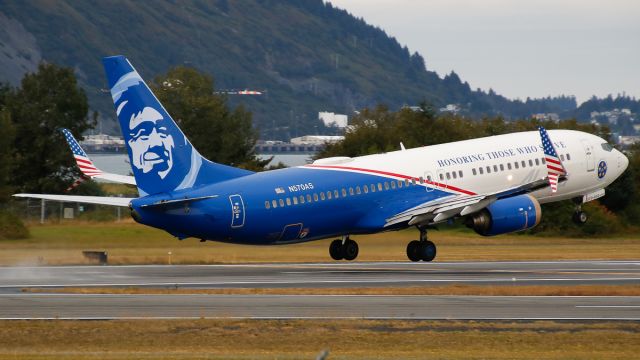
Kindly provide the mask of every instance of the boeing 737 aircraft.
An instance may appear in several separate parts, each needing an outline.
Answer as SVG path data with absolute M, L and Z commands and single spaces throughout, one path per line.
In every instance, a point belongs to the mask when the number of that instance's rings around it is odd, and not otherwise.
M 305 166 L 256 173 L 212 162 L 200 155 L 125 57 L 114 56 L 103 59 L 113 101 L 127 147 L 134 178 L 106 176 L 109 180 L 135 184 L 140 196 L 136 198 L 119 198 L 63 195 L 19 194 L 14 196 L 130 207 L 134 221 L 164 230 L 176 237 L 256 245 L 287 244 L 336 237 L 329 249 L 332 259 L 354 260 L 358 254 L 358 245 L 350 236 L 414 227 L 419 230 L 419 238 L 407 244 L 407 257 L 413 261 L 432 261 L 436 255 L 436 245 L 427 239 L 427 229 L 434 225 L 462 217 L 467 225 L 485 237 L 533 228 L 541 219 L 541 203 L 572 199 L 576 201 L 575 221 L 587 221 L 579 205 L 605 195 L 603 190 L 625 171 L 629 160 L 604 140 L 588 133 L 566 130 L 536 131 L 516 133 L 352 158 L 344 157 L 322 159 Z M 105 174 L 90 164 L 87 175 L 97 177 Z M 78 146 L 75 156 L 87 157 Z

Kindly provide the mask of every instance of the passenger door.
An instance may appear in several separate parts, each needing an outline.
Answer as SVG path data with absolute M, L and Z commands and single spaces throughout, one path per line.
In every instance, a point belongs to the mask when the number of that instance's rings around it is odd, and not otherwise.
M 231 205 L 232 220 L 231 221 L 231 228 L 240 228 L 244 226 L 245 218 L 245 207 L 241 196 L 237 194 L 229 196 L 229 198 Z
M 587 140 L 583 139 L 581 142 L 583 146 L 585 152 L 587 171 L 594 171 L 595 167 L 595 157 L 593 145 Z

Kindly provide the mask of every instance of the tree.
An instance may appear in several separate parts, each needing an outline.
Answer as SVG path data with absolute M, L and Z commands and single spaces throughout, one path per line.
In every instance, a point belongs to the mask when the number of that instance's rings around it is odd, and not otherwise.
M 79 88 L 72 69 L 50 64 L 41 63 L 36 73 L 26 74 L 20 86 L 8 100 L 7 107 L 10 111 L 15 128 L 13 173 L 11 181 L 17 190 L 27 192 L 61 192 L 67 187 L 72 179 L 80 175 L 63 136 L 59 130 L 62 126 L 69 129 L 76 134 L 81 134 L 95 125 L 87 117 L 88 109 L 87 98 L 83 90 Z
M 13 161 L 12 151 L 15 134 L 15 129 L 11 120 L 10 114 L 7 109 L 2 109 L 0 112 L 0 136 L 0 203 L 3 203 L 9 200 L 12 193 L 13 188 L 10 184 Z
M 256 158 L 254 148 L 257 138 L 257 134 L 252 127 L 252 114 L 241 105 L 230 111 L 225 97 L 214 93 L 214 82 L 213 78 L 190 67 L 179 66 L 169 70 L 167 74 L 156 77 L 154 81 L 153 91 L 199 152 L 208 159 L 220 163 L 252 169 L 262 169 L 266 164 Z

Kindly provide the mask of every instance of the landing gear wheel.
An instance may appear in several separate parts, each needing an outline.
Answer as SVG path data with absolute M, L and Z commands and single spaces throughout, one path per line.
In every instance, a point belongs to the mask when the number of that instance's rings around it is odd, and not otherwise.
M 409 242 L 407 246 L 407 256 L 412 262 L 416 262 L 421 260 L 420 252 L 419 250 L 421 246 L 421 242 L 417 240 L 412 240 L 414 241 Z
M 329 247 L 329 252 L 332 259 L 337 260 L 341 260 L 345 258 L 345 254 L 344 253 L 342 244 L 342 240 L 337 239 L 333 241 L 332 241 Z
M 421 260 L 425 261 L 426 262 L 431 262 L 436 256 L 437 251 L 434 243 L 428 240 L 424 241 L 424 242 L 420 243 L 420 254 Z
M 588 215 L 583 211 L 577 211 L 573 214 L 572 218 L 573 222 L 579 225 L 585 224 L 586 223 L 588 219 Z
M 349 239 L 345 241 L 345 242 L 342 246 L 342 252 L 344 256 L 344 259 L 349 261 L 353 260 L 357 257 L 359 250 L 358 244 L 354 241 Z

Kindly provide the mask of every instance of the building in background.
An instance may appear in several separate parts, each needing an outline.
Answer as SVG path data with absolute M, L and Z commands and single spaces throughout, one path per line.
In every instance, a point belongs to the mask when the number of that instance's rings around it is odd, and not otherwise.
M 325 126 L 329 127 L 334 126 L 343 129 L 348 125 L 348 116 L 343 114 L 338 114 L 331 112 L 318 112 L 318 119 L 322 121 Z

